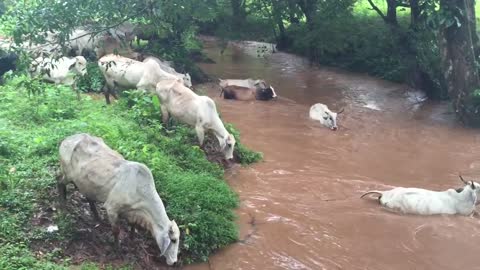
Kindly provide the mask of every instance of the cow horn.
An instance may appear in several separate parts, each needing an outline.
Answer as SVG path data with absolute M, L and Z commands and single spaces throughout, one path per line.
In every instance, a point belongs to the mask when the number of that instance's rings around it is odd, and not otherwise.
M 344 108 L 343 108 L 338 112 L 336 113 L 339 114 L 340 114 L 344 112 Z
M 464 180 L 462 176 L 461 175 L 460 173 L 459 176 L 459 177 L 461 181 L 465 184 L 468 184 L 468 182 Z

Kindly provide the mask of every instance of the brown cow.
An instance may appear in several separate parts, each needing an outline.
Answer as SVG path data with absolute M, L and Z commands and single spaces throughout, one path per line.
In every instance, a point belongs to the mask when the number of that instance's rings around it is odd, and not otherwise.
M 242 80 L 230 79 L 228 80 L 220 80 L 219 84 L 222 89 L 220 96 L 223 94 L 225 99 L 250 100 L 262 100 L 266 101 L 277 97 L 274 89 L 271 85 L 267 85 L 265 81 L 261 80 L 254 80 L 250 79 Z

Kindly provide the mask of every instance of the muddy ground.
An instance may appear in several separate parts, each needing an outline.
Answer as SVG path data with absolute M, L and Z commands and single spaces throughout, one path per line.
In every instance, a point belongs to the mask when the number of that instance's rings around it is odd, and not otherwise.
M 31 221 L 34 229 L 46 231 L 49 225 L 56 225 L 64 219 L 71 223 L 71 228 L 63 228 L 59 225 L 59 230 L 51 233 L 52 237 L 43 237 L 39 240 L 35 240 L 30 243 L 31 250 L 38 258 L 47 256 L 52 260 L 59 263 L 69 260 L 71 264 L 78 265 L 84 262 L 95 262 L 102 268 L 109 265 L 115 267 L 129 265 L 136 269 L 173 269 L 165 264 L 165 258 L 160 258 L 159 250 L 150 233 L 139 228 L 130 236 L 130 228 L 126 222 L 122 220 L 119 249 L 115 248 L 112 231 L 104 209 L 97 205 L 101 219 L 100 222 L 95 220 L 91 213 L 88 203 L 83 195 L 76 191 L 73 186 L 69 186 L 66 209 L 67 217 L 62 217 L 57 201 L 58 193 L 53 188 L 49 193 L 51 200 L 39 203 L 37 211 Z

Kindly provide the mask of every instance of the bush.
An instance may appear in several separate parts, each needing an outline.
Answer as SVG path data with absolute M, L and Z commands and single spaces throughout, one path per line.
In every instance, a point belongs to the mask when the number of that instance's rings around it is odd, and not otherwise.
M 326 19 L 322 17 L 315 21 L 314 31 L 309 31 L 305 24 L 293 25 L 288 28 L 288 35 L 293 40 L 293 44 L 287 49 L 291 52 L 313 58 L 314 61 L 323 64 L 342 67 L 353 71 L 364 72 L 386 79 L 400 82 L 405 81 L 410 64 L 410 58 L 404 51 L 399 44 L 399 38 L 392 33 L 385 23 L 376 17 L 357 15 L 353 15 L 347 10 L 342 13 L 339 13 Z M 316 44 L 311 49 L 312 44 Z
M 97 93 L 102 92 L 102 89 L 105 83 L 105 80 L 96 62 L 89 62 L 87 65 L 87 74 L 79 79 L 77 86 L 79 90 L 86 93 L 87 92 L 93 92 Z
M 18 249 L 23 259 L 17 269 L 36 269 L 37 261 L 18 240 L 28 241 L 28 232 L 32 226 L 29 221 L 38 206 L 45 198 L 49 198 L 49 192 L 55 187 L 55 173 L 58 168 L 58 145 L 65 137 L 77 133 L 86 132 L 103 138 L 110 147 L 120 152 L 125 158 L 145 163 L 152 171 L 157 189 L 165 204 L 169 217 L 176 220 L 183 231 L 181 248 L 183 261 L 187 263 L 206 259 L 214 251 L 235 241 L 238 237 L 234 211 L 238 204 L 238 197 L 223 180 L 223 168 L 206 160 L 205 155 L 198 147 L 195 135 L 191 128 L 179 125 L 172 131 L 165 130 L 159 122 L 160 116 L 157 103 L 147 96 L 136 91 L 126 92 L 126 97 L 112 106 L 105 106 L 103 99 L 96 100 L 84 95 L 79 103 L 76 99 L 76 95 L 70 88 L 40 83 L 44 91 L 28 96 L 25 86 L 31 83 L 26 76 L 15 77 L 4 86 L 0 87 L 0 162 L 0 235 L 0 246 L 9 245 Z M 239 144 L 243 158 L 242 163 L 248 163 L 258 159 L 259 155 Z M 71 235 L 63 233 L 64 241 L 68 241 Z M 0 257 L 8 253 L 5 249 L 0 249 Z

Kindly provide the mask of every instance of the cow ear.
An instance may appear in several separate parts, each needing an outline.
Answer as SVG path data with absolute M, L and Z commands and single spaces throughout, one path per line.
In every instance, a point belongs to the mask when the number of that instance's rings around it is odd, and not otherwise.
M 159 246 L 160 248 L 161 254 L 160 256 L 164 255 L 166 251 L 170 245 L 171 244 L 171 240 L 169 236 L 168 232 L 165 232 L 161 237 L 161 241 L 160 239 L 161 245 Z

